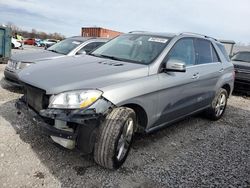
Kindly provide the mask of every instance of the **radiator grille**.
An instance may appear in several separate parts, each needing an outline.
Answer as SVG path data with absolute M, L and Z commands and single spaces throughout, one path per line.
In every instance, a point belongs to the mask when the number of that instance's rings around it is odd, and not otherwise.
M 28 85 L 26 85 L 25 88 L 25 95 L 26 101 L 30 107 L 34 109 L 35 111 L 39 112 L 39 111 L 48 107 L 48 99 L 49 97 L 45 95 L 45 91 L 38 88 L 33 87 Z

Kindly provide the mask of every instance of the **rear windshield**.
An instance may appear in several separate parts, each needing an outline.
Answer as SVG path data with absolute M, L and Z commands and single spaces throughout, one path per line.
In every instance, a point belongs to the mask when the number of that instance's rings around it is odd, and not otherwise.
M 225 45 L 219 44 L 221 43 L 216 43 L 216 44 L 219 48 L 221 51 L 223 55 L 226 59 L 228 61 L 230 61 L 229 55 L 228 54 L 224 46 Z
M 233 56 L 232 59 L 232 60 L 237 61 L 250 62 L 250 52 L 239 52 Z

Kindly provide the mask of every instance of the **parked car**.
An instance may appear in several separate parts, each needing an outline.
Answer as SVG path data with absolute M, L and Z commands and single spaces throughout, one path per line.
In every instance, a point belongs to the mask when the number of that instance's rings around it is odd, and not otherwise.
M 25 40 L 24 39 L 24 44 L 29 45 L 35 45 L 36 43 L 35 39 L 33 38 L 29 38 Z
M 44 46 L 43 41 L 44 40 L 36 38 L 35 41 L 35 46 L 42 47 Z
M 20 87 L 21 85 L 19 84 L 18 75 L 19 72 L 26 67 L 31 65 L 41 63 L 46 60 L 66 57 L 67 56 L 82 55 L 91 51 L 92 50 L 105 43 L 109 39 L 95 38 L 72 37 L 71 37 L 57 43 L 46 50 L 38 50 L 25 53 L 13 54 L 8 62 L 4 72 L 5 77 L 5 81 L 8 85 Z
M 240 91 L 247 92 L 245 93 L 250 94 L 250 51 L 241 51 L 234 54 L 234 55 L 231 59 L 233 64 L 234 64 L 236 76 L 235 74 L 235 90 Z
M 12 49 L 19 48 L 23 47 L 22 46 L 22 42 L 17 40 L 18 39 L 16 39 L 12 37 L 11 40 L 11 45 Z
M 206 36 L 194 34 L 183 34 L 178 35 L 141 32 L 132 32 L 120 36 L 108 42 L 89 54 L 71 62 L 43 63 L 28 67 L 20 73 L 20 79 L 24 85 L 25 94 L 16 104 L 17 109 L 30 115 L 39 125 L 46 134 L 50 135 L 54 141 L 70 149 L 76 147 L 84 153 L 89 153 L 93 152 L 96 163 L 110 169 L 115 169 L 121 166 L 127 157 L 135 132 L 142 132 L 149 133 L 193 114 L 204 111 L 207 116 L 214 121 L 220 119 L 225 111 L 228 98 L 233 90 L 234 78 L 234 69 L 226 54 L 220 50 L 225 47 L 216 40 Z
M 43 41 L 43 44 L 45 48 L 46 49 L 55 44 L 58 42 L 59 42 L 59 40 L 51 39 L 47 39 Z

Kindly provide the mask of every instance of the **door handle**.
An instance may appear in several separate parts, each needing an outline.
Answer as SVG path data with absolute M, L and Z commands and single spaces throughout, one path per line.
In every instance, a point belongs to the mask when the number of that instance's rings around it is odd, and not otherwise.
M 219 73 L 222 73 L 224 70 L 224 68 L 221 68 L 219 71 Z
M 195 73 L 192 77 L 192 79 L 198 79 L 199 77 L 199 73 Z

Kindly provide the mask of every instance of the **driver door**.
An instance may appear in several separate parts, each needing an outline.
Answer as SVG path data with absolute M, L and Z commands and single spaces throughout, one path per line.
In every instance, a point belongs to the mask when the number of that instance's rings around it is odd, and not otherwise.
M 199 71 L 195 65 L 195 61 L 196 55 L 195 56 L 194 38 L 184 38 L 177 41 L 164 60 L 166 63 L 171 59 L 175 59 L 185 63 L 186 65 L 186 72 L 165 72 L 159 73 L 159 80 L 161 83 L 161 89 L 159 95 L 158 110 L 159 120 L 157 123 L 158 125 L 169 122 L 173 121 L 193 112 L 200 108 L 196 101 L 200 100 L 199 91 Z

